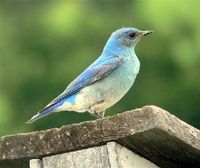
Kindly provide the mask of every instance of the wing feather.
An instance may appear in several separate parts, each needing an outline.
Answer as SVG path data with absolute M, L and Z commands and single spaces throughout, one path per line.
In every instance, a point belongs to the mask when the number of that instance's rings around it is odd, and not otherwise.
M 90 66 L 81 74 L 73 81 L 67 86 L 63 93 L 62 93 L 48 104 L 45 108 L 48 108 L 53 105 L 73 95 L 78 92 L 83 88 L 86 86 L 90 85 L 104 78 L 120 65 L 122 61 L 122 58 L 118 56 L 114 56 L 116 57 L 111 57 L 102 61 L 98 63 L 95 63 Z

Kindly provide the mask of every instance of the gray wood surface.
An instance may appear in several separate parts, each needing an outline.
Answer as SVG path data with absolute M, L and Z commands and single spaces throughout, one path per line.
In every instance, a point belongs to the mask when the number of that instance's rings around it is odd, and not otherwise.
M 101 120 L 90 121 L 72 125 L 41 131 L 23 134 L 14 135 L 2 137 L 0 139 L 0 168 L 4 168 L 6 166 L 10 168 L 16 168 L 19 164 L 21 168 L 29 166 L 29 159 L 35 158 L 36 159 L 51 155 L 59 154 L 91 147 L 103 145 L 110 141 L 116 141 L 131 150 L 148 159 L 161 167 L 168 168 L 198 167 L 200 164 L 200 131 L 180 120 L 163 109 L 153 106 L 145 106 L 145 107 L 120 114 L 112 117 L 108 117 Z
M 157 166 L 146 159 L 143 158 L 133 152 L 118 144 L 114 142 L 110 142 L 106 145 L 103 145 L 99 147 L 94 147 L 90 148 L 62 154 L 46 157 L 42 159 L 42 163 L 41 165 L 41 160 L 32 159 L 30 162 L 30 168 L 158 168 Z M 43 167 L 38 167 L 38 163 L 40 165 L 39 166 L 43 165 Z
M 109 142 L 106 146 L 107 146 L 108 155 L 109 159 L 109 162 L 110 168 L 158 168 L 158 166 L 157 166 L 151 162 L 144 158 L 131 151 L 117 143 L 113 142 Z
M 62 154 L 57 155 L 44 158 L 43 159 L 43 168 L 110 168 L 108 158 L 106 146 L 105 145 L 100 147 L 95 147 L 68 153 Z
M 31 159 L 30 162 L 29 166 L 30 164 L 30 168 L 43 168 L 43 165 L 42 160 L 38 159 Z

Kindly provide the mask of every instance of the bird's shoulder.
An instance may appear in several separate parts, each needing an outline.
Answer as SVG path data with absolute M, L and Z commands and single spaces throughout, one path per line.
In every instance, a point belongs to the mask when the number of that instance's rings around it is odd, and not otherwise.
M 123 57 L 116 55 L 109 55 L 106 57 L 101 57 L 100 55 L 99 59 L 98 59 L 87 68 L 76 78 L 67 86 L 65 90 L 67 90 L 75 85 L 80 82 L 87 79 L 96 80 L 101 76 L 106 74 L 105 73 L 110 71 L 110 70 L 114 69 L 121 64 L 122 64 L 123 60 Z

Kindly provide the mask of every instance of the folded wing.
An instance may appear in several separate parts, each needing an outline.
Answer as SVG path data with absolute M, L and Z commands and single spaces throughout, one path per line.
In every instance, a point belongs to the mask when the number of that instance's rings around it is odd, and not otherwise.
M 110 57 L 99 62 L 93 64 L 89 67 L 73 81 L 69 84 L 63 93 L 62 93 L 48 104 L 44 109 L 48 108 L 64 100 L 80 91 L 81 89 L 98 81 L 104 78 L 118 67 L 119 67 L 122 62 L 122 58 L 121 58 L 118 56 L 113 56 L 115 57 Z

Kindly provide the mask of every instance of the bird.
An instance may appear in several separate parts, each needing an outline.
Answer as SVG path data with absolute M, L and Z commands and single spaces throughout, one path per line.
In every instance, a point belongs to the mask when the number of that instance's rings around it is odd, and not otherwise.
M 129 90 L 132 86 L 140 69 L 140 62 L 134 51 L 136 45 L 140 40 L 143 37 L 152 33 L 153 31 L 149 30 L 143 31 L 137 28 L 129 27 L 124 27 L 119 29 L 118 29 L 111 34 L 106 43 L 100 56 L 87 68 L 67 86 L 63 92 L 54 99 L 45 107 L 30 119 L 26 123 L 31 123 L 35 122 L 35 121 L 55 112 L 66 111 L 73 111 L 82 113 L 84 112 L 88 112 L 98 118 L 103 118 L 107 109 L 117 103 Z

